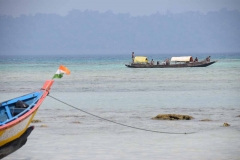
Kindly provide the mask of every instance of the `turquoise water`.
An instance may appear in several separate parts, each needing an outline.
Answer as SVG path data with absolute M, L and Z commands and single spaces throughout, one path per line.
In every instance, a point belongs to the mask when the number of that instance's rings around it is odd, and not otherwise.
M 49 97 L 44 101 L 35 118 L 40 119 L 41 123 L 34 124 L 36 127 L 30 136 L 26 145 L 18 151 L 5 159 L 157 159 L 172 159 L 177 157 L 181 159 L 240 159 L 240 117 L 236 117 L 240 114 L 240 54 L 228 54 L 211 54 L 211 60 L 219 60 L 214 64 L 204 68 L 134 69 L 125 67 L 131 60 L 131 55 L 102 55 L 54 56 L 0 56 L 0 102 L 9 99 L 40 89 L 46 79 L 51 79 L 61 63 L 71 70 L 70 76 L 64 75 L 63 79 L 56 79 L 50 93 L 51 96 L 58 98 L 74 106 L 102 117 L 132 126 L 166 132 L 197 132 L 196 134 L 186 135 L 169 135 L 140 131 L 110 123 L 96 118 L 69 107 Z M 190 121 L 156 121 L 150 119 L 160 113 L 188 114 L 195 118 Z M 148 55 L 149 59 L 162 61 L 172 55 L 154 55 Z M 209 55 L 206 54 L 196 55 L 200 61 Z M 229 123 L 231 127 L 221 127 L 225 122 Z M 202 122 L 201 119 L 211 119 L 211 122 Z M 49 127 L 40 127 L 45 124 Z

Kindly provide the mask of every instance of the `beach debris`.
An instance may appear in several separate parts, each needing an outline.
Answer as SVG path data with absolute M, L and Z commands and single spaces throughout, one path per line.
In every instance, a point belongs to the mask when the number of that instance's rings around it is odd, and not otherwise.
M 205 121 L 203 122 L 209 121 L 213 121 L 210 119 L 203 119 L 199 121 Z
M 226 127 L 230 126 L 230 124 L 226 123 L 224 123 L 223 126 Z
M 49 127 L 47 125 L 43 124 L 44 125 L 40 125 L 40 127 Z
M 157 120 L 189 120 L 193 119 L 193 117 L 188 115 L 173 114 L 158 114 L 157 116 L 152 118 L 152 119 Z
M 74 121 L 71 123 L 80 124 L 82 123 L 78 121 Z
M 32 123 L 37 123 L 41 122 L 41 120 L 35 119 L 30 122 Z

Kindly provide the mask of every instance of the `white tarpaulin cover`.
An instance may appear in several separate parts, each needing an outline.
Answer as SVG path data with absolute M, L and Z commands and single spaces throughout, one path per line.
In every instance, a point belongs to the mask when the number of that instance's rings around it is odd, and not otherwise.
M 180 62 L 192 62 L 193 60 L 192 56 L 184 56 L 180 57 L 173 57 L 172 56 L 171 61 Z

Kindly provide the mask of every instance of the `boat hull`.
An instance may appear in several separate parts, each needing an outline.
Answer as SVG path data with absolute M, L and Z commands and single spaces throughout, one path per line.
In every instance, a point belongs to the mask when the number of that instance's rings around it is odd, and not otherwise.
M 6 144 L 1 147 L 0 148 L 0 159 L 4 158 L 5 157 L 19 149 L 24 145 L 26 144 L 27 140 L 27 138 L 31 133 L 34 128 L 33 126 L 29 127 L 28 127 L 24 133 L 18 138 Z
M 34 117 L 38 110 L 38 109 L 46 97 L 49 93 L 50 88 L 52 85 L 54 81 L 53 80 L 49 80 L 45 82 L 43 86 L 39 91 L 35 92 L 19 97 L 0 103 L 0 149 L 1 156 L 5 156 L 13 152 L 18 149 L 23 145 L 25 144 L 26 140 L 24 143 L 24 138 L 26 139 L 26 134 L 27 136 L 31 133 L 28 134 L 29 130 L 29 126 Z M 3 154 L 2 152 L 3 148 L 5 148 Z
M 37 109 L 31 114 L 21 121 L 17 122 L 15 122 L 15 124 L 10 127 L 5 129 L 1 131 L 0 132 L 0 146 L 2 146 L 20 137 L 27 129 L 34 117 L 37 112 Z
M 143 64 L 125 64 L 126 67 L 133 68 L 177 68 L 192 67 L 206 67 L 217 62 L 217 61 L 208 62 L 204 61 L 200 62 L 194 62 L 190 63 L 178 64 L 162 65 L 163 64 L 159 65 Z

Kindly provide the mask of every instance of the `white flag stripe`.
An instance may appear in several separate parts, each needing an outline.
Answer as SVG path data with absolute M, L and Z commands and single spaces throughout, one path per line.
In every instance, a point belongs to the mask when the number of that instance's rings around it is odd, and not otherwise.
M 56 73 L 57 74 L 61 74 L 62 73 L 66 74 L 67 73 L 63 71 L 58 69 Z

